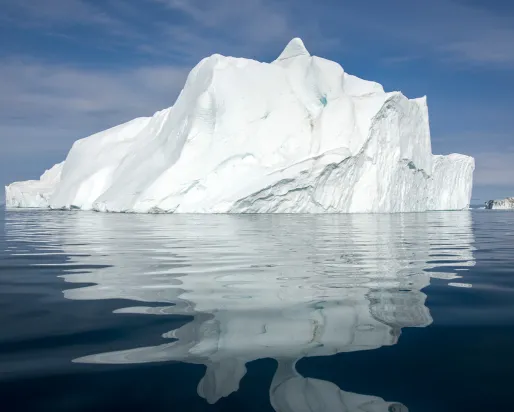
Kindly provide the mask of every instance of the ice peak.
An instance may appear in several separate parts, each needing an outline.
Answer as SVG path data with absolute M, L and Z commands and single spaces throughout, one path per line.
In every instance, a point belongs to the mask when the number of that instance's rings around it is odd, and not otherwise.
M 283 60 L 303 55 L 310 56 L 310 54 L 306 48 L 303 42 L 300 38 L 293 38 L 288 44 L 280 55 L 277 60 Z
M 293 38 L 276 61 L 271 64 L 215 54 L 202 60 L 191 72 L 174 106 L 156 113 L 153 117 L 140 118 L 86 138 L 73 145 L 65 161 L 46 172 L 39 180 L 13 183 L 5 188 L 6 207 L 41 207 L 135 213 L 386 213 L 468 209 L 470 201 L 474 160 L 463 155 L 433 156 L 431 149 L 428 109 L 423 100 L 409 100 L 399 92 L 385 93 L 381 85 L 347 74 L 337 62 L 310 56 L 300 38 Z

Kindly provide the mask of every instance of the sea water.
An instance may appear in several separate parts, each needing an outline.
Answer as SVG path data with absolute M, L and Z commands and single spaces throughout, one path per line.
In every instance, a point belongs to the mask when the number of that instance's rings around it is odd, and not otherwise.
M 285 412 L 322 411 L 375 412 L 426 411 L 514 411 L 512 388 L 514 381 L 514 212 L 474 211 L 370 215 L 164 215 L 110 214 L 74 211 L 10 210 L 0 212 L 0 363 L 0 399 L 2 411 L 272 411 Z

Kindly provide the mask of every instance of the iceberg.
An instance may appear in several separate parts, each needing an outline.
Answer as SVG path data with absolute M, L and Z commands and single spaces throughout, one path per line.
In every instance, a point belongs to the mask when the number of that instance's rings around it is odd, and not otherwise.
M 485 208 L 488 209 L 495 209 L 510 210 L 514 210 L 514 197 L 510 197 L 505 199 L 499 200 L 491 200 L 487 202 L 486 203 Z
M 338 63 L 310 55 L 301 39 L 294 38 L 275 61 L 267 63 L 215 54 L 202 60 L 191 72 L 174 106 L 76 141 L 64 161 L 43 174 L 38 181 L 15 182 L 5 188 L 7 207 L 47 207 L 53 209 L 78 209 L 108 212 L 171 213 L 369 213 L 468 209 L 471 195 L 474 159 L 460 154 L 432 155 L 427 103 L 426 98 L 409 99 L 399 92 L 385 92 L 382 85 L 347 74 Z

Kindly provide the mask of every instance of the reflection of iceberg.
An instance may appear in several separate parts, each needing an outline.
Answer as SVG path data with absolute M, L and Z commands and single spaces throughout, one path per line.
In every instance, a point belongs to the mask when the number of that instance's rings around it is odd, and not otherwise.
M 250 361 L 262 358 L 275 358 L 279 363 L 270 388 L 270 400 L 276 411 L 406 411 L 402 404 L 392 404 L 375 397 L 344 392 L 332 383 L 299 375 L 294 366 L 300 358 L 379 348 L 397 343 L 402 327 L 424 327 L 432 321 L 421 290 L 430 283 L 430 276 L 451 279 L 473 264 L 471 218 L 470 212 L 445 213 L 386 215 L 231 216 L 135 215 L 73 214 L 61 224 L 54 218 L 45 230 L 54 232 L 61 249 L 70 257 L 65 281 L 95 284 L 65 291 L 65 297 L 72 299 L 104 299 L 119 298 L 158 303 L 159 307 L 144 305 L 121 308 L 117 312 L 160 315 L 191 314 L 194 320 L 163 335 L 172 341 L 161 345 L 86 356 L 75 361 L 98 363 L 136 363 L 174 360 L 206 365 L 207 371 L 198 386 L 198 394 L 211 403 L 236 391 Z M 96 266 L 92 271 L 72 269 L 78 264 Z
M 317 379 L 305 378 L 298 374 L 294 367 L 294 361 L 279 361 L 278 367 L 272 382 L 270 390 L 270 399 L 275 411 L 286 412 L 336 411 L 363 412 L 405 412 L 409 410 L 403 405 L 398 403 L 387 402 L 380 398 L 367 395 L 362 395 L 343 391 L 333 383 Z

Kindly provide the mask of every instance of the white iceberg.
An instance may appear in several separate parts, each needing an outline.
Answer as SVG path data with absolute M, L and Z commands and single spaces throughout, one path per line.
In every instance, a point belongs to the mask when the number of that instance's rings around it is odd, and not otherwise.
M 485 208 L 488 209 L 493 209 L 510 210 L 514 210 L 514 197 L 510 197 L 505 199 L 499 200 L 491 200 L 487 202 Z
M 265 63 L 215 54 L 202 60 L 191 72 L 174 106 L 156 113 L 153 117 L 137 119 L 75 142 L 65 161 L 44 174 L 39 181 L 16 182 L 6 187 L 7 207 L 49 207 L 53 209 L 73 208 L 115 212 L 215 213 L 328 212 L 404 212 L 434 210 L 465 209 L 469 207 L 474 166 L 473 158 L 457 154 L 445 156 L 432 155 L 426 98 L 409 99 L 399 92 L 386 93 L 378 83 L 363 80 L 348 74 L 337 63 L 310 55 L 300 39 L 293 39 L 276 61 Z

